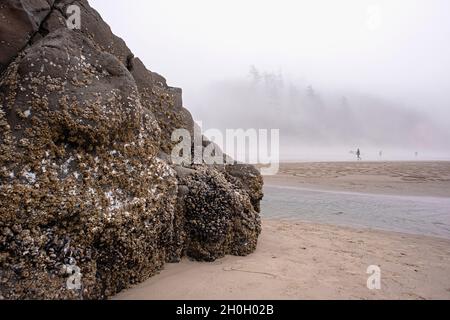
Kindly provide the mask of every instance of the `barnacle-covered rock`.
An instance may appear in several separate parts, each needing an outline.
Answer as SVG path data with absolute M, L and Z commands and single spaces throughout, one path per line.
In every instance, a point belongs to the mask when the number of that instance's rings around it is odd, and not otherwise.
M 199 166 L 190 174 L 180 178 L 180 184 L 188 186 L 187 193 L 184 197 L 185 220 L 186 240 L 186 252 L 188 256 L 198 260 L 213 261 L 228 254 L 237 255 L 247 255 L 255 250 L 258 236 L 261 231 L 259 214 L 252 205 L 249 193 L 242 189 L 240 185 L 229 181 L 225 174 L 214 168 L 206 166 Z
M 125 67 L 111 54 L 99 51 L 80 33 L 60 28 L 23 52 L 8 68 L 1 80 L 0 99 L 3 106 L 0 120 L 4 125 L 1 130 L 2 142 L 1 146 L 0 225 L 4 230 L 0 243 L 2 251 L 2 279 L 9 279 L 0 286 L 12 297 L 97 297 L 108 296 L 129 285 L 147 278 L 161 268 L 174 231 L 173 226 L 177 193 L 177 182 L 174 172 L 167 163 L 157 158 L 159 135 L 160 130 L 152 114 L 141 105 L 134 79 Z M 61 267 L 72 263 L 83 271 L 83 288 L 78 292 L 66 289 L 66 274 L 59 278 Z
M 108 26 L 85 0 L 4 0 L 0 6 L 0 15 L 19 27 L 14 37 L 0 31 L 0 43 L 9 47 L 0 54 L 0 222 L 0 298 L 93 299 L 108 297 L 157 273 L 166 262 L 176 262 L 186 255 L 194 259 L 211 261 L 227 254 L 246 255 L 255 249 L 260 231 L 259 202 L 262 197 L 262 178 L 253 166 L 241 165 L 212 166 L 202 165 L 174 166 L 169 156 L 172 147 L 171 132 L 182 127 L 193 133 L 194 123 L 190 114 L 182 105 L 181 89 L 169 87 L 163 77 L 146 69 L 141 61 L 134 57 L 123 41 L 112 33 Z M 82 30 L 69 30 L 65 24 L 67 5 L 79 5 L 81 12 Z

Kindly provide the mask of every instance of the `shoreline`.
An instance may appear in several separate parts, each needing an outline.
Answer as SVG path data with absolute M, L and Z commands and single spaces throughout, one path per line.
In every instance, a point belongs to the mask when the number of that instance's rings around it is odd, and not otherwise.
M 351 162 L 303 162 L 281 163 L 278 175 L 264 176 L 264 185 L 269 185 L 300 187 L 311 189 L 317 191 L 329 191 L 352 192 L 388 195 L 437 197 L 450 198 L 450 161 L 383 161 L 376 162 L 355 161 Z
M 279 164 L 294 164 L 299 163 L 303 164 L 326 163 L 367 163 L 371 164 L 388 163 L 427 163 L 446 162 L 450 162 L 450 158 L 438 158 L 434 159 L 430 158 L 428 159 L 395 159 L 387 160 L 381 159 L 357 160 L 353 159 L 331 160 L 319 160 L 321 159 L 313 160 L 309 160 L 311 159 L 305 160 L 300 159 L 292 160 L 280 159 Z M 251 163 L 254 165 L 260 166 L 264 164 L 258 163 Z
M 196 262 L 185 259 L 178 264 L 167 264 L 159 274 L 117 295 L 112 299 L 184 299 L 188 300 L 209 299 L 215 300 L 226 299 L 250 300 L 271 299 L 450 299 L 450 238 L 387 230 L 374 225 L 373 217 L 367 216 L 368 220 L 355 216 L 355 220 L 347 220 L 354 214 L 346 204 L 357 200 L 354 193 L 381 199 L 380 203 L 385 205 L 393 200 L 404 201 L 385 210 L 386 218 L 399 218 L 408 213 L 408 198 L 421 199 L 428 198 L 445 204 L 450 195 L 450 162 L 363 162 L 326 162 L 282 163 L 278 175 L 265 177 L 265 187 L 277 186 L 284 188 L 310 189 L 315 192 L 330 192 L 324 195 L 309 197 L 307 192 L 283 195 L 279 198 L 274 192 L 267 192 L 262 209 L 262 232 L 255 252 L 245 257 L 228 256 L 211 263 Z M 380 266 L 381 272 L 381 290 L 371 290 L 367 289 L 367 268 L 372 265 Z M 355 212 L 377 208 L 377 204 L 362 202 Z M 329 211 L 320 222 L 314 214 L 324 208 Z M 429 213 L 445 213 L 441 207 L 432 206 Z M 295 214 L 302 212 L 302 216 L 282 217 L 289 211 Z M 351 221 L 369 224 L 361 226 L 349 225 Z M 345 210 L 335 217 L 331 212 L 342 210 L 343 205 Z M 317 221 L 308 221 L 308 215 L 313 214 Z M 428 219 L 416 214 L 414 219 Z
M 449 198 L 442 196 L 420 195 L 396 194 L 381 193 L 369 192 L 365 192 L 351 191 L 332 189 L 327 189 L 323 187 L 311 187 L 299 185 L 298 186 L 294 185 L 272 184 L 265 184 L 264 187 L 282 189 L 293 190 L 297 190 L 301 191 L 322 193 L 337 194 L 347 195 L 364 196 L 370 196 L 374 197 L 400 199 L 406 200 L 411 199 L 436 200 L 439 200 L 443 198 Z
M 112 299 L 147 299 L 151 300 L 174 299 L 196 300 L 201 299 L 240 299 L 244 300 L 261 299 L 450 299 L 450 240 L 442 238 L 386 231 L 294 221 L 286 221 L 274 219 L 264 219 L 262 232 L 257 249 L 254 253 L 246 257 L 228 256 L 211 263 L 196 262 L 185 259 L 178 264 L 167 264 L 159 274 L 142 283 L 120 293 Z M 381 290 L 368 290 L 367 285 L 367 268 L 371 265 L 378 265 L 381 269 Z

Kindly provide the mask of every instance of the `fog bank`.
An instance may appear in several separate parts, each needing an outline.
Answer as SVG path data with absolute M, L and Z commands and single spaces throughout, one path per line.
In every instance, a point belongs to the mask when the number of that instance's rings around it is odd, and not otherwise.
M 165 75 L 170 85 L 182 87 L 184 92 L 184 103 L 197 120 L 203 120 L 205 127 L 226 128 L 280 128 L 281 134 L 282 158 L 295 154 L 322 154 L 332 150 L 345 150 L 346 154 L 358 147 L 370 150 L 374 157 L 382 150 L 386 150 L 386 156 L 396 153 L 415 160 L 415 151 L 425 158 L 446 157 L 449 153 L 450 101 L 450 23 L 450 2 L 443 0 L 428 1 L 422 0 L 363 0 L 329 1 L 325 0 L 279 1 L 212 1 L 202 0 L 128 1 L 90 0 L 116 33 L 126 40 L 132 50 L 152 70 Z

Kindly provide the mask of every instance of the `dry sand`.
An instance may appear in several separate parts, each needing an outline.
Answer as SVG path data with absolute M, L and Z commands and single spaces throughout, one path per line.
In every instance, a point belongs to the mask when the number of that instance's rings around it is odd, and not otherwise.
M 246 257 L 227 257 L 213 263 L 201 263 L 185 260 L 178 264 L 169 264 L 160 274 L 141 284 L 116 296 L 116 299 L 450 299 L 450 240 L 378 231 L 360 230 L 331 226 L 266 220 L 263 224 L 263 232 L 256 252 Z M 368 276 L 366 272 L 369 265 L 378 265 L 381 269 L 381 290 L 369 290 L 366 284 Z
M 118 295 L 115 299 L 450 299 L 450 240 L 431 237 L 365 229 L 358 229 L 292 221 L 264 220 L 262 233 L 256 252 L 246 257 L 226 257 L 213 263 L 201 263 L 185 260 L 178 264 L 170 264 L 158 275 L 141 284 Z M 265 178 L 265 184 L 290 185 L 312 188 L 391 194 L 450 197 L 450 162 L 372 163 L 306 163 L 282 165 L 279 176 Z M 366 283 L 369 276 L 366 272 L 369 265 L 378 265 L 381 269 L 381 290 L 368 290 Z

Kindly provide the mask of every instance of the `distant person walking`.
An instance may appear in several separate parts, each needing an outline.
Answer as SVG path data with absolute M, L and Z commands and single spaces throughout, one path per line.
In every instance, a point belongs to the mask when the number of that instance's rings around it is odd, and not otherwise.
M 361 156 L 360 158 L 361 154 L 359 147 L 356 152 L 358 162 L 360 159 L 361 161 Z

